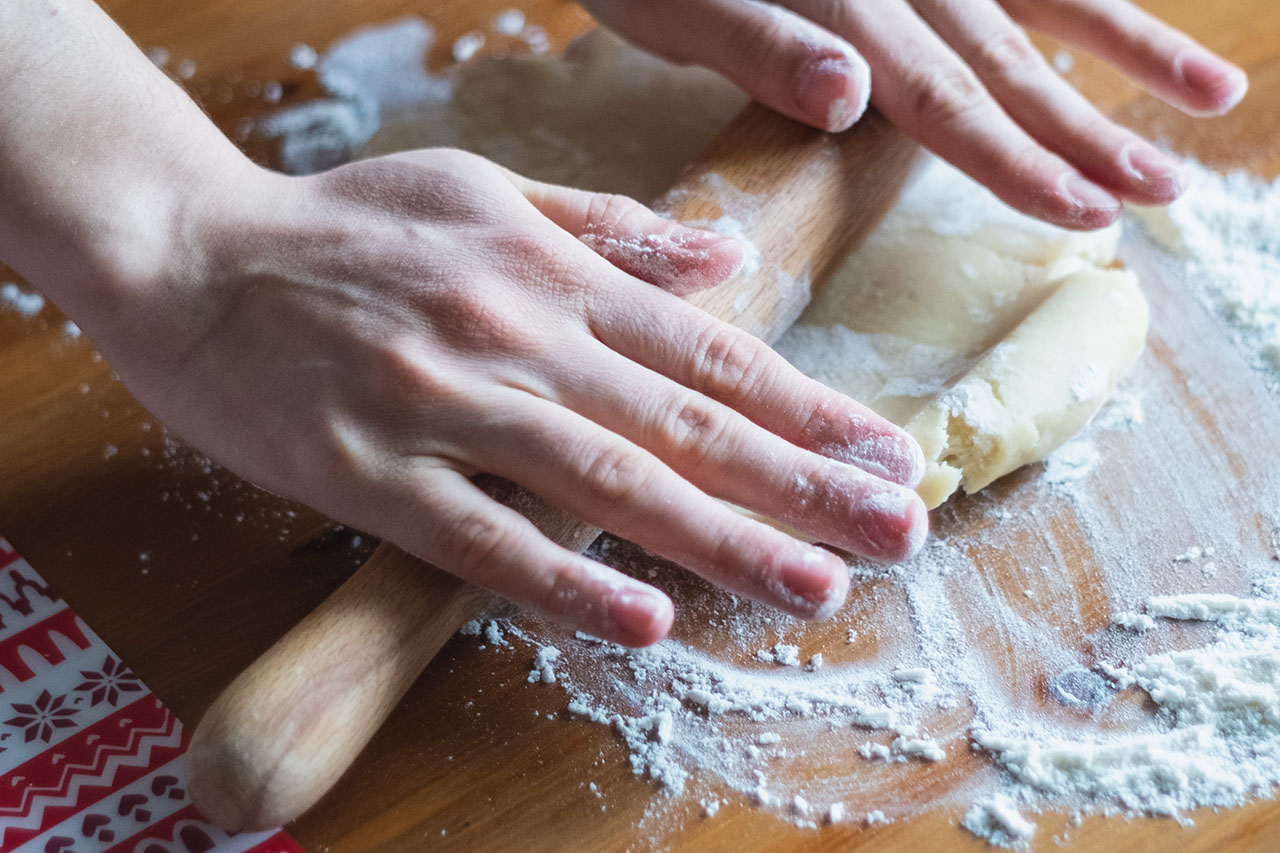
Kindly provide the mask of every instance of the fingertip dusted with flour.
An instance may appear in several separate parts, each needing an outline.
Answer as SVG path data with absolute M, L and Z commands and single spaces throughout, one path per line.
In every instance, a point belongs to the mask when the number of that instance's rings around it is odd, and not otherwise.
M 866 542 L 862 555 L 881 562 L 892 563 L 904 561 L 917 554 L 924 544 L 929 530 L 928 512 L 922 499 L 909 488 L 888 484 L 885 488 L 869 493 L 859 508 L 863 518 L 860 530 Z
M 833 47 L 812 54 L 799 66 L 794 83 L 794 96 L 797 102 L 796 114 L 808 123 L 831 132 L 840 132 L 848 129 L 863 115 L 868 105 L 870 92 L 870 71 L 865 59 L 850 50 L 840 50 Z
M 783 559 L 778 577 L 780 584 L 775 591 L 784 609 L 801 618 L 820 620 L 830 618 L 844 602 L 848 594 L 849 580 L 846 564 L 838 555 L 817 546 L 804 546 Z
M 859 416 L 855 421 L 853 437 L 845 443 L 821 448 L 822 454 L 856 467 L 891 483 L 914 489 L 923 479 L 927 463 L 918 441 L 904 430 L 881 418 L 874 422 Z
M 636 584 L 620 590 L 610 598 L 608 606 L 609 620 L 616 630 L 609 639 L 631 648 L 642 648 L 661 641 L 669 634 L 674 618 L 674 607 L 669 598 L 658 590 L 645 585 Z

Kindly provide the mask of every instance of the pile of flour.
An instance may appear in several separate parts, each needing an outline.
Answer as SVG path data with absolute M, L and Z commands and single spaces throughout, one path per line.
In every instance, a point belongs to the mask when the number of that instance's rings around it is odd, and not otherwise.
M 1147 230 L 1172 253 L 1171 262 L 1180 281 L 1195 289 L 1207 306 L 1227 320 L 1234 338 L 1258 368 L 1267 372 L 1272 387 L 1280 391 L 1280 177 L 1268 183 L 1240 171 L 1223 175 L 1194 162 L 1188 164 L 1190 186 L 1183 196 L 1167 208 L 1135 210 Z

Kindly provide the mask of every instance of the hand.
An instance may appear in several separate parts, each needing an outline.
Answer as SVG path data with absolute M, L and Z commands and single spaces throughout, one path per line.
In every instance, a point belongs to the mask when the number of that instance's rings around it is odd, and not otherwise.
M 551 543 L 524 517 L 488 497 L 469 478 L 482 472 L 513 481 L 578 517 L 620 534 L 727 587 L 805 617 L 829 615 L 844 599 L 849 578 L 842 559 L 726 508 L 713 495 L 771 515 L 823 541 L 876 559 L 899 560 L 920 547 L 928 524 L 923 505 L 911 490 L 923 471 L 921 451 L 909 436 L 865 409 L 801 375 L 761 342 L 708 316 L 674 295 L 721 282 L 740 264 L 742 247 L 728 237 L 678 227 L 627 199 L 536 184 L 461 151 L 426 151 L 362 162 L 306 179 L 273 174 L 252 165 L 90 0 L 27 0 L 0 8 L 0 188 L 0 255 L 79 323 L 141 402 L 189 441 L 244 477 L 391 541 L 450 572 L 604 638 L 636 646 L 656 642 L 671 627 L 672 603 L 657 590 Z
M 1181 193 L 1183 177 L 1178 162 L 1105 117 L 1049 67 L 1022 30 L 1025 24 L 1106 60 L 1156 95 L 1194 115 L 1217 115 L 1237 104 L 1248 86 L 1244 72 L 1125 0 L 784 0 L 778 4 L 747 0 L 583 0 L 583 4 L 607 25 L 645 47 L 677 61 L 702 64 L 722 72 L 758 100 L 798 120 L 833 131 L 848 129 L 870 102 L 896 126 L 991 189 L 1002 200 L 1021 211 L 1068 228 L 1089 229 L 1111 224 L 1120 214 L 1119 199 L 1149 205 L 1169 203 Z
M 928 524 L 924 508 L 911 489 L 924 469 L 920 449 L 905 433 L 851 401 L 802 376 L 760 341 L 710 317 L 672 294 L 721 282 L 741 263 L 742 247 L 730 237 L 678 227 L 628 199 L 533 183 L 462 151 L 433 150 L 364 161 L 313 177 L 289 178 L 245 165 L 223 169 L 216 190 L 194 193 L 174 259 L 150 282 L 132 287 L 116 323 L 94 337 L 138 399 L 175 431 L 241 476 L 385 538 L 456 575 L 599 636 L 635 646 L 664 637 L 672 620 L 671 602 L 657 590 L 551 543 L 524 517 L 489 498 L 468 477 L 484 472 L 515 482 L 569 513 L 626 537 L 731 589 L 804 617 L 828 616 L 844 599 L 849 579 L 842 559 L 729 509 L 712 496 L 766 513 L 832 545 L 881 560 L 900 560 L 919 548 Z

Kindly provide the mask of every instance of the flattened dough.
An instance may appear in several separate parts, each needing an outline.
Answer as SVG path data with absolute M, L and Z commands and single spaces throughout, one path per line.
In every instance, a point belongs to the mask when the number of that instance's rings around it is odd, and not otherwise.
M 384 122 L 384 127 L 365 147 L 363 157 L 423 147 L 448 146 L 472 151 L 540 181 L 627 195 L 648 202 L 670 187 L 683 169 L 748 101 L 743 93 L 719 75 L 705 69 L 675 66 L 629 46 L 605 30 L 596 30 L 574 41 L 562 56 L 526 55 L 479 60 L 455 66 L 451 100 L 414 106 Z
M 912 432 L 924 447 L 930 465 L 920 493 L 932 508 L 960 488 L 972 493 L 1023 464 L 1042 459 L 1076 432 L 1099 407 L 1143 346 L 1147 308 L 1133 275 L 1113 268 L 1119 229 L 1083 234 L 1064 231 L 1016 214 L 964 176 L 937 160 L 928 161 L 888 218 L 848 260 L 777 348 L 803 371 L 865 403 Z M 465 63 L 456 70 L 453 99 L 414 107 L 391 121 L 366 147 L 365 156 L 440 145 L 468 148 L 536 179 L 631 195 L 646 202 L 662 193 L 746 101 L 740 92 L 709 71 L 676 67 L 645 55 L 601 31 L 576 41 L 564 57 L 511 57 Z
M 1119 227 L 1084 234 L 1064 231 L 1016 214 L 950 166 L 933 159 L 923 166 L 897 207 L 842 267 L 778 345 L 779 351 L 806 373 L 866 404 L 911 432 L 923 446 L 929 467 L 919 490 L 929 508 L 937 507 L 959 488 L 972 493 L 1020 466 L 1042 459 L 1077 432 L 1102 404 L 1144 346 L 1148 308 L 1132 273 L 1113 268 Z

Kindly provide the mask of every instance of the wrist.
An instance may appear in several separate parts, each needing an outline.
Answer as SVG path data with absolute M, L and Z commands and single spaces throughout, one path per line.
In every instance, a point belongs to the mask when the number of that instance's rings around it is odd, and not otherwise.
M 207 240 L 244 197 L 244 186 L 260 171 L 210 124 L 207 129 L 184 127 L 181 151 L 166 152 L 149 147 L 135 151 L 132 164 L 118 162 L 87 189 L 96 200 L 72 213 L 66 233 L 66 252 L 52 257 L 38 283 L 71 315 L 99 316 L 114 323 L 127 320 L 141 302 L 152 300 L 177 286 L 203 281 Z
M 0 258 L 52 299 L 95 339 L 129 319 L 132 311 L 166 282 L 182 281 L 200 264 L 203 224 L 235 194 L 234 186 L 256 170 L 184 92 L 149 61 L 91 0 L 32 0 L 0 11 L 0 78 L 5 80 L 0 102 Z

